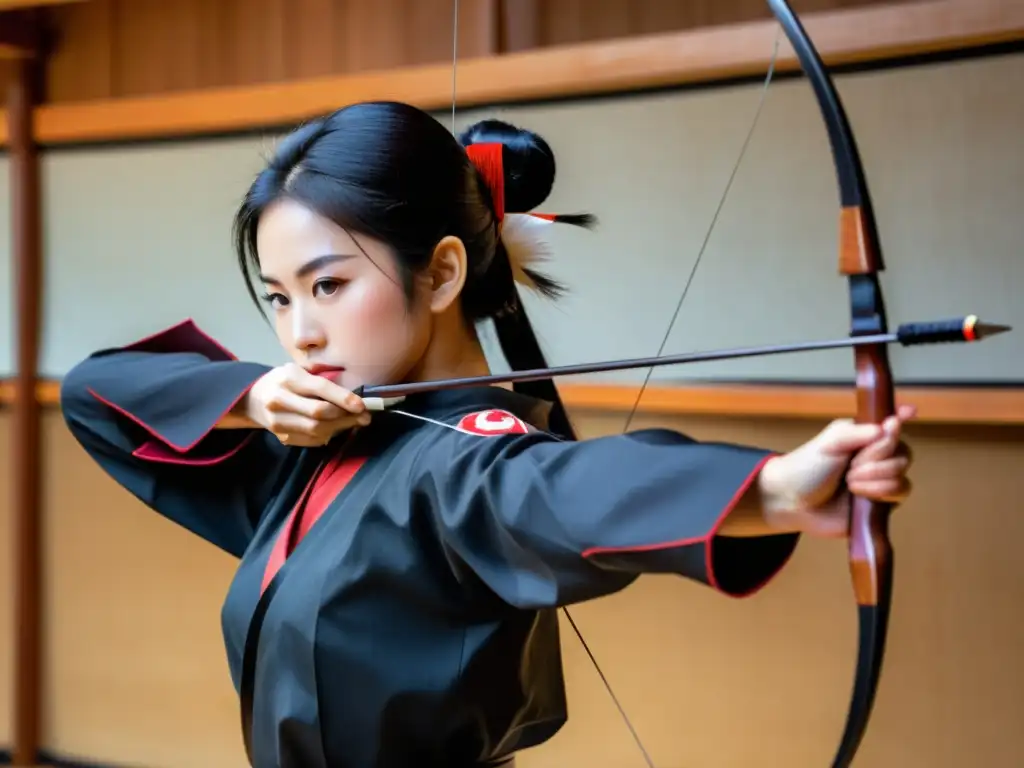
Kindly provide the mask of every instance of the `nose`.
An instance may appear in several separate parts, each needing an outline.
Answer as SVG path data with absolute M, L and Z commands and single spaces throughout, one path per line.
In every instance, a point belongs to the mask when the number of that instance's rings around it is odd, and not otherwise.
M 321 324 L 308 312 L 297 308 L 292 314 L 293 328 L 293 342 L 298 350 L 306 352 L 324 348 L 326 344 L 326 339 Z

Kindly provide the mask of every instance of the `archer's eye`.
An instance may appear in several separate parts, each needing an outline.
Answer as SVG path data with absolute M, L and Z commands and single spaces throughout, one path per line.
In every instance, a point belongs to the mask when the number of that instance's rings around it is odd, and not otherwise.
M 313 291 L 315 296 L 318 293 L 324 296 L 331 296 L 337 293 L 343 285 L 343 281 L 335 279 L 323 279 L 317 281 L 314 285 Z
M 287 305 L 288 301 L 286 297 L 279 293 L 267 293 L 262 297 L 264 301 L 268 303 L 272 308 L 277 309 L 281 308 Z

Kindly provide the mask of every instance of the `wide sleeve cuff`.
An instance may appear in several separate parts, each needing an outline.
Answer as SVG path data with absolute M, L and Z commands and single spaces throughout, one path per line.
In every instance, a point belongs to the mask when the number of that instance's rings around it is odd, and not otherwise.
M 131 454 L 146 461 L 203 466 L 221 462 L 238 452 L 253 436 L 253 430 L 215 430 L 222 418 L 232 410 L 256 381 L 271 368 L 265 365 L 238 361 L 233 354 L 198 328 L 191 319 L 126 346 L 99 352 L 90 359 L 87 391 L 90 395 L 139 427 L 145 436 Z
M 704 487 L 712 489 L 709 496 L 728 490 L 719 503 L 703 506 L 706 522 L 698 535 L 652 541 L 630 546 L 590 547 L 583 552 L 582 556 L 603 569 L 653 573 L 675 573 L 702 582 L 727 595 L 738 598 L 750 596 L 762 588 L 781 570 L 791 557 L 799 540 L 799 534 L 785 534 L 757 537 L 724 537 L 719 534 L 721 527 L 759 475 L 764 465 L 776 454 L 731 446 L 703 446 L 720 454 L 713 471 L 723 475 L 712 482 L 706 482 Z M 701 514 L 699 505 L 696 514 L 686 517 L 691 528 Z M 688 500 L 684 493 L 682 505 Z M 730 460 L 723 461 L 727 452 Z

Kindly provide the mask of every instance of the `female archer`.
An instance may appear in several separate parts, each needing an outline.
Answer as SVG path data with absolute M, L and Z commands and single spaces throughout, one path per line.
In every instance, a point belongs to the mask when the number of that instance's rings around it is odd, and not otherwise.
M 553 382 L 448 390 L 410 396 L 395 410 L 373 410 L 352 391 L 366 385 L 467 377 L 489 372 L 474 324 L 492 319 L 503 353 L 513 370 L 546 366 L 517 292 L 517 281 L 553 297 L 560 287 L 530 266 L 522 229 L 555 182 L 554 154 L 540 137 L 496 121 L 480 122 L 456 139 L 435 118 L 406 104 L 365 102 L 304 125 L 285 139 L 251 185 L 234 225 L 240 266 L 252 297 L 260 283 L 277 335 L 293 362 L 276 368 L 238 360 L 189 321 L 123 347 L 96 352 L 70 371 L 62 387 L 63 412 L 70 430 L 103 469 L 147 506 L 241 560 L 222 609 L 223 630 L 231 675 L 240 695 L 246 751 L 256 768 L 458 768 L 500 764 L 555 735 L 566 719 L 556 608 L 618 592 L 644 573 L 676 573 L 736 597 L 753 592 L 785 565 L 801 535 L 844 535 L 849 493 L 897 502 L 906 496 L 909 455 L 899 435 L 910 408 L 880 426 L 837 421 L 791 453 L 696 441 L 663 428 L 577 441 Z M 547 221 L 587 224 L 587 217 L 547 217 Z

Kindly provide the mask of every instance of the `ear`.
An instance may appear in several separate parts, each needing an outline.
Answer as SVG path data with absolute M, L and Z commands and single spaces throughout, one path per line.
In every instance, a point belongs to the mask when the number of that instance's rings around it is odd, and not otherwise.
M 462 239 L 452 236 L 446 236 L 435 246 L 429 271 L 431 282 L 429 289 L 430 308 L 433 313 L 439 314 L 450 308 L 460 295 L 467 279 L 467 253 Z

